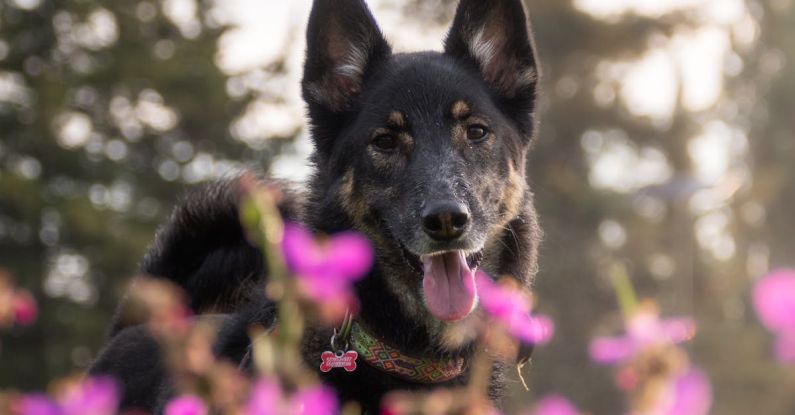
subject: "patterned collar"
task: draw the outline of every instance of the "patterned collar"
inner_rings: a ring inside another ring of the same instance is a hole
[[[414,357],[406,355],[398,349],[376,338],[357,322],[353,322],[351,329],[350,344],[358,353],[359,357],[370,366],[401,379],[417,383],[428,384],[442,383],[453,379],[463,374],[465,361],[462,357],[454,358],[446,358]]]

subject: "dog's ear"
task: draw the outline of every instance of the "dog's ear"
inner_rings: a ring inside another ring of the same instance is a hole
[[[526,105],[531,107],[521,109],[532,111],[535,100],[535,92],[539,74],[533,41],[524,8],[521,0],[460,0],[454,21],[445,42],[445,53],[474,65],[479,69],[484,79],[499,96],[521,106]]]
[[[363,0],[314,0],[307,31],[307,53],[302,84],[304,100],[312,107],[319,105],[322,109],[336,113],[345,110],[350,103],[351,99],[361,92],[363,82],[369,68],[389,57],[391,50],[379,29],[375,20]]]

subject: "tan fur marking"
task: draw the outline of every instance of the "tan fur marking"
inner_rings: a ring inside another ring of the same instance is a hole
[[[523,199],[526,188],[526,182],[521,174],[517,170],[512,162],[508,162],[508,178],[505,186],[503,192],[502,202],[505,207],[505,213],[504,218],[506,223],[515,218],[519,213],[521,207],[520,204]]]
[[[508,176],[503,187],[501,200],[502,216],[499,221],[490,231],[483,252],[484,261],[481,264],[481,269],[494,271],[500,269],[500,257],[499,253],[505,249],[505,245],[501,240],[503,234],[510,223],[521,215],[526,206],[522,202],[533,203],[526,200],[527,186],[522,170],[516,168],[515,164],[509,160],[508,169]],[[525,270],[528,275],[534,275],[537,270]],[[536,246],[531,246],[533,250]]]
[[[453,118],[457,120],[461,120],[467,118],[471,113],[471,109],[468,103],[462,100],[457,100],[453,105],[451,109],[451,114]]]
[[[389,126],[395,128],[400,129],[404,129],[408,126],[404,114],[399,111],[392,111],[389,116],[388,121]]]
[[[353,192],[353,188],[354,174],[353,169],[348,169],[342,179],[340,189],[340,195],[343,200],[349,200]]]
[[[357,225],[362,223],[363,219],[367,212],[367,205],[363,200],[355,195],[354,190],[354,174],[353,169],[349,169],[343,177],[339,191],[339,199],[342,206],[345,211]]]
[[[491,245],[498,239],[499,235],[509,223],[517,217],[521,211],[521,204],[524,198],[527,187],[526,182],[523,176],[516,168],[513,162],[508,161],[508,176],[502,189],[500,201],[501,213],[501,218],[489,232],[487,245]]]

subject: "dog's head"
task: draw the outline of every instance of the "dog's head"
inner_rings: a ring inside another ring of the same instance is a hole
[[[534,133],[538,68],[524,9],[520,0],[461,0],[442,53],[393,54],[363,0],[316,0],[310,17],[303,94],[308,105],[318,170],[314,190],[322,192],[320,206],[334,199],[352,225],[369,236],[377,246],[379,266],[395,274],[388,277],[396,290],[403,290],[404,302],[414,302],[442,322],[464,319],[475,307],[474,271],[487,247],[498,242],[510,221],[515,220],[528,200],[525,177],[525,158]]]

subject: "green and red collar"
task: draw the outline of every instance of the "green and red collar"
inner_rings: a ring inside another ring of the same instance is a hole
[[[321,371],[327,372],[335,368],[344,368],[348,373],[356,370],[356,361],[359,357],[368,365],[387,374],[403,380],[423,384],[437,384],[452,380],[460,376],[465,371],[465,359],[461,357],[449,357],[445,358],[429,357],[417,357],[406,354],[399,349],[377,338],[358,322],[354,321],[351,315],[347,315],[339,334],[336,329],[331,340],[332,351],[322,353]],[[249,346],[240,363],[240,369],[250,367],[253,360],[253,344]],[[335,344],[338,334],[339,340],[344,341],[348,350],[338,349]],[[278,329],[274,324],[270,331],[271,334]]]
[[[374,336],[360,324],[354,321],[351,327],[349,343],[353,350],[357,352],[359,357],[370,366],[398,378],[416,383],[431,384],[446,382],[459,376],[464,372],[465,360],[461,357],[455,358],[451,357],[447,358],[419,357],[410,356]]]

